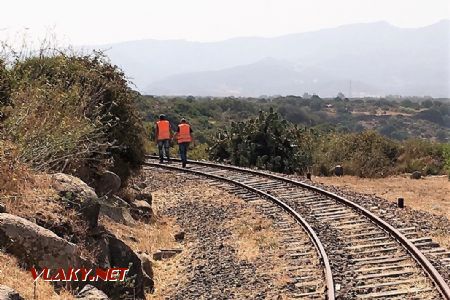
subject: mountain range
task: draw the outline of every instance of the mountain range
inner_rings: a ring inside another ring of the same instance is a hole
[[[95,46],[96,49],[103,49],[113,62],[122,68],[142,93],[158,95],[231,96],[290,95],[301,95],[306,92],[326,97],[336,96],[339,91],[351,97],[366,96],[382,96],[390,94],[412,96],[450,97],[450,20],[443,20],[432,25],[420,28],[399,28],[384,22],[353,24],[311,32],[292,34],[273,38],[247,37],[236,38],[217,42],[196,42],[180,40],[140,40],[107,45]]]

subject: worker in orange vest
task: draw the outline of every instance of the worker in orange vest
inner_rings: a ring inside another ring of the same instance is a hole
[[[179,146],[180,157],[182,162],[182,167],[186,169],[187,159],[187,153],[190,142],[193,142],[192,128],[191,127],[184,118],[182,118],[175,135],[174,138],[176,138]]]
[[[164,158],[164,154],[166,155],[168,163],[169,161],[170,163],[170,141],[171,137],[170,122],[165,118],[167,117],[163,114],[162,113],[159,117],[159,121],[156,122],[155,132],[156,142],[158,146],[159,153],[160,163],[163,163]]]

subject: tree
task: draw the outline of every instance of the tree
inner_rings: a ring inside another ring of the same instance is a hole
[[[336,97],[337,98],[342,99],[342,101],[345,97],[345,95],[341,92],[339,92]]]

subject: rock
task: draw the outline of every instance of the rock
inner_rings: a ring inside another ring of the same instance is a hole
[[[98,219],[100,211],[100,203],[95,199],[88,199],[81,204],[80,212],[81,212],[84,218],[88,223],[90,228],[94,228],[98,226]]]
[[[23,298],[13,289],[7,286],[3,285],[0,284],[0,300],[23,300]]]
[[[148,185],[144,182],[139,182],[137,185],[140,190],[141,188],[141,190],[146,188],[147,186]]]
[[[108,198],[108,202],[112,204],[111,205],[119,207],[124,207],[129,208],[130,206],[130,204],[121,198],[115,195],[112,195],[114,196]]]
[[[182,250],[180,249],[160,249],[160,250],[154,253],[153,255],[153,259],[155,260],[159,260],[171,258],[182,252]]]
[[[146,211],[151,212],[152,210],[152,208],[150,204],[146,201],[142,200],[134,200],[131,205],[133,207],[142,211]]]
[[[109,299],[107,295],[105,293],[93,286],[88,284],[76,295],[76,299],[91,300],[107,300]]]
[[[34,265],[37,269],[46,267],[52,269],[74,267],[89,267],[91,264],[79,256],[77,246],[59,237],[51,231],[20,217],[4,213],[0,214],[0,247],[17,257],[20,261],[29,267]]]
[[[176,242],[181,242],[183,241],[185,236],[185,232],[178,232],[180,233],[176,233],[174,236]]]
[[[101,203],[100,210],[100,214],[106,216],[107,216],[116,222],[128,225],[134,224],[134,220],[130,213],[129,209],[122,207],[111,206],[104,203]]]
[[[116,283],[112,286],[107,286],[109,298],[118,299],[125,294],[134,295],[136,299],[145,299],[145,290],[153,290],[154,284],[152,279],[144,273],[140,257],[128,246],[126,244],[109,232],[101,233],[99,244],[104,244],[100,247],[104,250],[97,254],[99,255],[101,259],[105,259],[106,264],[102,267],[113,267],[129,268],[126,278],[126,281],[119,285]],[[103,287],[102,290],[106,290]]]
[[[344,175],[344,171],[342,166],[341,165],[337,165],[336,167],[335,165],[334,174],[337,176],[342,176]]]
[[[153,266],[150,258],[147,254],[143,253],[138,253],[138,255],[141,260],[141,264],[144,275],[144,284],[148,292],[153,292],[154,287],[154,283],[153,279],[154,275],[153,270]]]
[[[149,203],[143,200],[134,200],[131,204],[132,208],[131,211],[131,215],[132,215],[134,219],[144,221],[149,223],[152,219],[153,215],[153,211]]]
[[[96,191],[97,192],[99,196],[110,195],[112,195],[118,192],[121,186],[121,181],[120,177],[116,174],[110,171],[105,171],[100,177],[96,185],[97,186]]]
[[[55,190],[59,192],[62,197],[66,197],[68,200],[75,201],[78,203],[81,203],[88,199],[99,199],[93,188],[90,187],[84,182],[80,179],[76,177],[62,173],[52,174],[53,183],[52,181],[52,186]]]
[[[153,268],[150,256],[144,253],[138,253],[139,258],[141,259],[142,267],[143,270],[145,274],[146,274],[151,278],[153,278]]]
[[[98,218],[100,207],[98,203],[98,198],[93,188],[89,187],[85,182],[78,178],[73,176],[61,173],[52,174],[53,183],[52,181],[52,186],[59,194],[62,200],[66,202],[68,207],[73,208],[81,212],[82,215],[87,222],[90,228],[95,228],[98,224]]]
[[[145,190],[136,195],[136,200],[143,200],[147,202],[151,207],[152,203],[152,194],[148,191]]]
[[[2,203],[0,203],[0,213],[5,213],[6,212],[6,208],[4,204]]]
[[[411,179],[420,179],[422,176],[421,172],[419,171],[414,171],[410,176]]]

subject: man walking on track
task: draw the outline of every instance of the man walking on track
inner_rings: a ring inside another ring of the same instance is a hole
[[[170,124],[165,115],[161,114],[159,117],[159,121],[156,122],[155,134],[156,140],[158,147],[159,153],[160,163],[163,163],[164,157],[164,152],[168,161],[166,162],[170,162],[170,154],[169,152],[171,135]]]
[[[185,119],[183,118],[178,126],[177,133],[176,132],[174,139],[176,136],[179,147],[180,156],[182,163],[182,167],[186,169],[187,159],[187,153],[190,142],[192,142],[193,141],[192,130],[191,126],[187,123]]]

